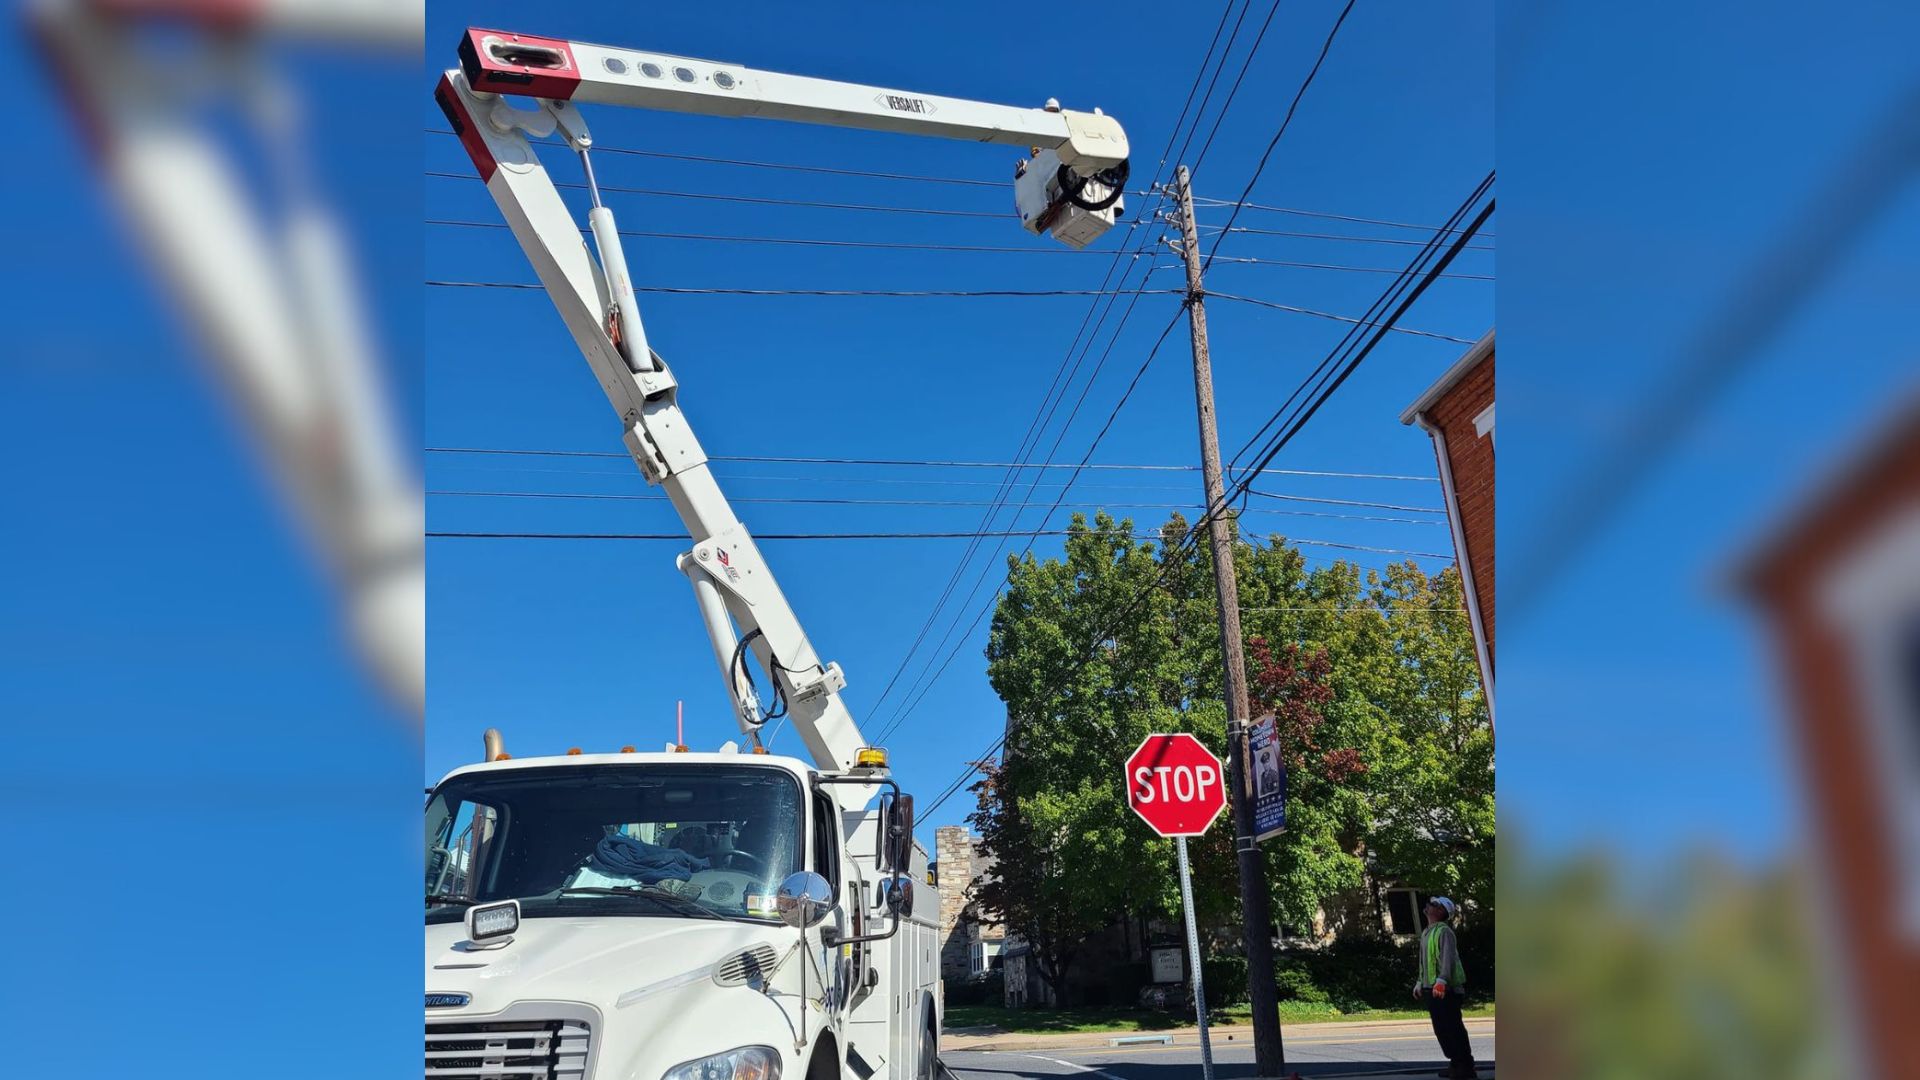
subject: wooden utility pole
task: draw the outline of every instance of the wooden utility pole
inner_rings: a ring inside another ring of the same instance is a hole
[[[1219,449],[1197,231],[1188,168],[1179,166],[1175,178],[1184,261],[1202,465],[1208,512],[1207,525],[1217,592],[1220,630],[1225,666],[1225,692],[1228,717],[1227,774],[1240,887],[1257,1076],[1279,1077],[1285,1062],[1273,955],[1269,891],[1256,841],[1249,759],[1249,701],[1229,523],[1224,512],[1225,489]]]

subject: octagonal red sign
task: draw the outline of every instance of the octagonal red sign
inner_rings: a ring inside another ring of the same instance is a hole
[[[1125,779],[1129,806],[1160,835],[1169,837],[1199,835],[1209,827],[1226,804],[1224,770],[1219,760],[1190,734],[1157,734],[1148,736],[1125,762]]]

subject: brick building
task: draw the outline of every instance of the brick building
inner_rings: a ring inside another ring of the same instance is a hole
[[[1465,603],[1474,634],[1490,721],[1494,718],[1495,691],[1495,334],[1491,329],[1400,415],[1402,424],[1417,424],[1433,441],[1457,562],[1461,573]]]
[[[1795,514],[1744,567],[1742,585],[1765,611],[1788,701],[1794,754],[1805,784],[1823,892],[1824,922],[1842,996],[1837,1015],[1849,1018],[1860,1063],[1851,1075],[1905,1077],[1920,1059],[1920,1026],[1913,1023],[1912,978],[1920,969],[1920,401],[1913,401],[1891,427]]]
[[[934,867],[940,904],[938,929],[941,946],[940,962],[942,979],[963,979],[997,967],[1004,941],[998,924],[983,920],[973,901],[974,888],[993,863],[978,851],[979,840],[958,825],[936,828],[936,860]]]

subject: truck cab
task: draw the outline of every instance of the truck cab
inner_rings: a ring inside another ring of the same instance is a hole
[[[620,753],[493,760],[456,769],[433,788],[426,809],[426,1077],[629,1078],[636,1080],[811,1080],[933,1077],[941,1010],[932,905],[914,906],[913,883],[927,878],[927,853],[911,841],[911,800],[882,794],[871,808],[846,809],[846,794],[892,787],[880,769],[827,775],[798,759],[763,753]]]

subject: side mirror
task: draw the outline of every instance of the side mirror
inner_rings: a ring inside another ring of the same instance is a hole
[[[792,874],[783,880],[776,891],[776,907],[779,917],[786,925],[801,929],[812,927],[826,918],[833,908],[832,886],[822,875],[808,870]]]
[[[913,846],[914,806],[912,795],[900,794],[888,804],[885,826],[887,859],[887,869],[897,875],[909,872]]]
[[[896,918],[911,917],[914,905],[914,883],[911,877],[900,873],[883,881],[881,886],[884,903],[890,915]]]

